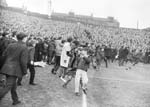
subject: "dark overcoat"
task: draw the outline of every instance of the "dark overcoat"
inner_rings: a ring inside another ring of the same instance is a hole
[[[4,52],[5,60],[4,64],[0,72],[0,73],[12,76],[21,77],[27,73],[27,69],[28,55],[28,50],[26,46],[23,42],[19,41],[15,43],[13,43],[9,45],[8,46]]]

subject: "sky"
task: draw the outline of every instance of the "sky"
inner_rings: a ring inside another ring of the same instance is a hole
[[[82,15],[86,15],[90,16],[92,13],[94,17],[108,18],[106,17],[111,16],[118,20],[120,22],[120,26],[122,27],[133,28],[137,28],[137,24],[138,22],[138,27],[141,29],[145,28],[150,27],[150,16],[149,12],[150,8],[150,0],[51,0],[51,11],[64,13],[68,13],[70,11],[74,12],[75,14]],[[45,14],[49,13],[48,12],[48,1],[50,0],[6,0],[8,4],[8,6],[18,7],[22,7],[23,3],[27,6],[28,10]]]

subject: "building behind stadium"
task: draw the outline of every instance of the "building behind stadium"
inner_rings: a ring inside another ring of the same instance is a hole
[[[60,13],[52,12],[51,17],[52,20],[58,20],[63,21],[76,22],[74,23],[78,22],[84,24],[97,25],[97,26],[101,25],[102,26],[115,27],[119,27],[120,23],[115,19],[113,18],[115,17],[111,17],[103,18],[93,17],[93,15],[89,16],[81,15],[77,15],[73,12],[69,12],[68,14],[62,13]]]

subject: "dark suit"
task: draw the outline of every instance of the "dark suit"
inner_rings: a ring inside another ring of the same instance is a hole
[[[0,72],[2,74],[6,75],[6,82],[7,80],[6,87],[4,89],[0,90],[0,98],[2,98],[7,94],[10,89],[11,91],[12,100],[14,101],[14,102],[18,100],[18,97],[16,92],[17,86],[16,82],[17,78],[19,78],[23,76],[27,73],[27,67],[28,55],[28,51],[26,45],[20,41],[16,42],[18,43],[13,43],[8,46],[4,52],[4,54],[6,57],[5,63],[4,64]]]
[[[42,42],[38,43],[37,43],[35,47],[35,54],[34,58],[35,56],[34,60],[37,61],[41,61],[42,59],[42,52],[43,48],[42,44],[43,46]]]
[[[125,60],[127,60],[127,56],[129,52],[127,48],[121,48],[119,51],[119,66],[123,66]]]
[[[4,63],[5,59],[5,57],[3,57],[2,53],[3,55],[3,53],[10,43],[14,42],[13,41],[8,39],[9,38],[3,37],[0,39],[0,69],[1,69]]]
[[[5,49],[6,49],[10,42],[8,38],[4,37],[3,36],[0,40],[0,56],[1,56]]]
[[[50,41],[50,43],[48,45],[48,64],[51,64],[52,62],[52,60],[55,55],[55,42],[54,41]]]

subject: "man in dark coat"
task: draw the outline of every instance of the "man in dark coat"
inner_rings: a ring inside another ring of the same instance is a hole
[[[34,40],[30,40],[27,42],[28,52],[28,61],[27,68],[29,69],[30,75],[30,79],[29,84],[32,85],[36,85],[34,82],[35,74],[34,61],[35,45],[36,45],[36,44]],[[17,83],[20,87],[22,84],[21,85],[22,78],[19,78],[17,82]]]
[[[126,62],[127,56],[129,52],[128,48],[126,46],[125,48],[122,46],[119,51],[119,66],[123,66],[124,62],[125,60]]]
[[[35,47],[35,53],[34,58],[35,56],[34,60],[37,61],[42,61],[42,56],[43,44],[41,39],[38,39],[38,42]]]
[[[8,34],[9,33],[5,32],[1,35],[3,36],[0,38],[0,57],[9,44],[9,40],[7,36]]]
[[[27,41],[26,40],[26,35],[22,33],[21,33],[17,35],[17,38],[18,42],[8,45],[8,46],[4,52],[3,55],[4,55],[6,59],[5,58],[5,62],[0,72],[2,74],[6,76],[6,86],[2,89],[0,91],[0,99],[1,99],[10,91],[11,91],[11,95],[13,102],[12,104],[15,105],[21,103],[18,98],[17,92],[16,91],[17,87],[17,83],[16,82],[17,78],[23,77],[27,72],[27,67],[28,55],[28,51],[26,46],[23,42]]]
[[[1,69],[4,63],[5,58],[2,56],[3,53],[10,43],[12,43],[17,42],[15,40],[11,39],[9,39],[7,35],[9,34],[6,32],[2,33],[4,34],[0,34],[0,69]],[[13,35],[14,35],[14,34],[13,33]]]
[[[51,40],[48,45],[48,64],[52,64],[52,59],[54,58],[55,54],[55,50],[56,46],[55,45],[55,41],[53,40]]]
[[[123,62],[124,54],[124,47],[122,45],[121,48],[119,50],[119,57],[118,55],[119,62],[119,66],[123,66]]]

